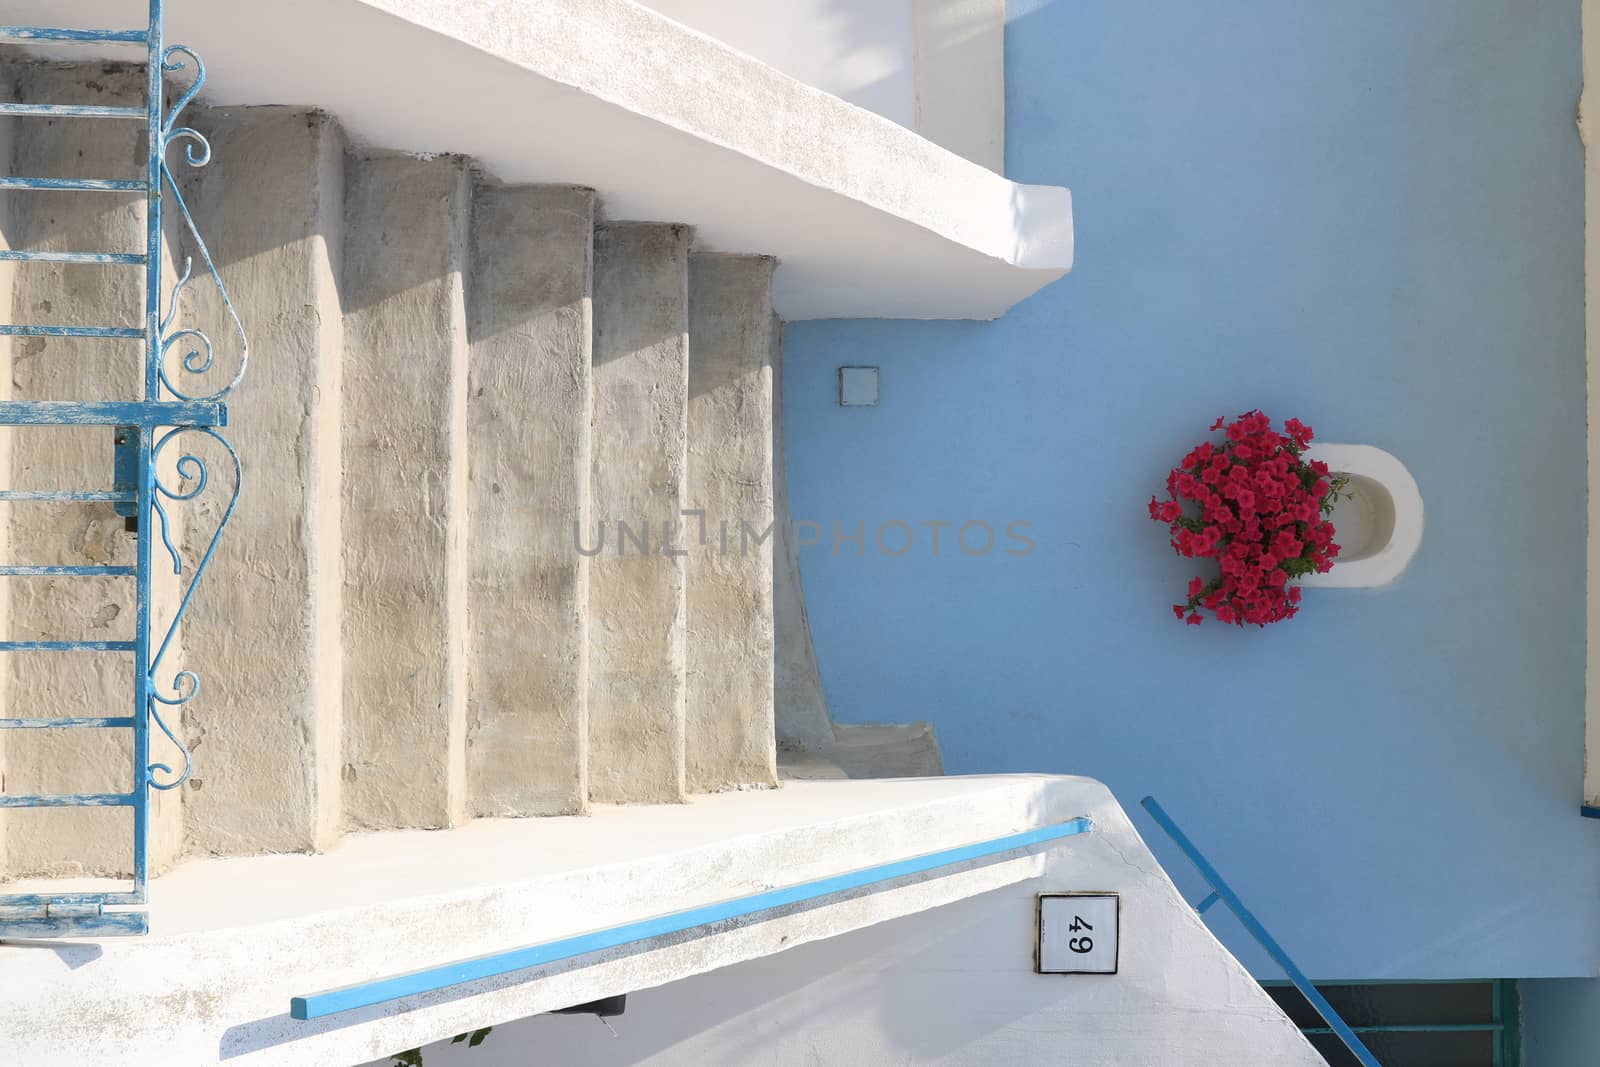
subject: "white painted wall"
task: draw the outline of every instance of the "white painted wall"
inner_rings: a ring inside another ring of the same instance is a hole
[[[524,1067],[528,1063],[582,1064],[586,1067],[789,1065],[844,1067],[927,1064],[997,1067],[1066,1064],[1081,1067],[1323,1066],[1323,1061],[1231,955],[1216,941],[1169,881],[1109,792],[1085,809],[1096,829],[1048,849],[1041,875],[960,901],[629,995],[626,1014],[611,1021],[616,1037],[592,1016],[544,1015],[497,1027],[477,1050],[442,1042],[424,1049],[426,1067]],[[1035,893],[1106,889],[1121,893],[1121,950],[1117,975],[1038,975],[1032,972]]]
[[[784,0],[780,2],[729,2],[725,0],[640,0],[647,7],[748,54],[793,77],[884,116],[908,128],[916,129],[915,41],[912,0]]]

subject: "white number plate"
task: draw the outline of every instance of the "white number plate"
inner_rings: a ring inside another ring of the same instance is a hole
[[[1036,965],[1038,973],[1063,974],[1116,974],[1118,965],[1120,899],[1117,893],[1043,893],[1038,896]]]

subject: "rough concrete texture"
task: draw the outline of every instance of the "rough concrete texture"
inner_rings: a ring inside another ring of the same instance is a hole
[[[470,638],[467,755],[469,807],[480,816],[565,814],[584,810],[588,794],[587,663],[588,559],[574,550],[573,531],[589,526],[591,331],[590,291],[595,203],[592,190],[561,186],[477,188],[473,208],[473,261],[467,289],[470,340],[469,441],[471,536],[468,560]]]
[[[115,874],[131,870],[131,816],[128,808],[18,810],[7,820],[3,869],[12,873]],[[139,399],[143,391],[143,346],[136,341],[28,337],[12,343],[10,376],[13,399]],[[133,714],[134,662],[125,652],[7,653],[9,714],[27,716]],[[15,268],[9,323],[138,326],[143,322],[143,272],[136,266],[29,264]],[[131,640],[135,632],[134,589],[131,577],[9,578],[11,638],[19,640]],[[63,192],[9,194],[8,242],[15,248],[82,251],[142,251],[145,244],[144,200],[140,195]],[[130,730],[43,731],[8,738],[3,789],[10,793],[127,792],[134,782]],[[7,563],[131,566],[137,544],[109,504],[67,505],[24,503],[7,506]],[[143,127],[84,120],[15,120],[9,174],[56,177],[136,177],[142,173]],[[110,488],[112,477],[113,429],[50,427],[10,431],[12,461],[4,476],[8,488]],[[144,69],[123,64],[29,64],[15,67],[11,99],[79,104],[135,106],[143,100]],[[176,791],[151,794],[151,869],[167,866],[181,846],[181,799]],[[169,568],[156,568],[152,628],[158,640],[171,618],[175,589]],[[179,765],[170,746],[152,730],[151,760]],[[181,641],[164,666],[182,668]]]
[[[776,646],[774,659],[776,735],[787,778],[810,778],[838,773],[854,778],[924,777],[944,774],[935,730],[927,723],[851,725],[833,723],[809,627],[788,494],[782,420],[782,324],[774,324],[772,346],[773,413],[772,426],[776,542],[772,572]]]
[[[915,913],[927,916],[918,936],[883,939],[882,950],[848,953],[862,968],[893,959],[898,969],[842,996],[832,967],[796,973],[784,992],[809,995],[805,1009],[774,1017],[779,993],[762,984],[760,1042],[744,1027],[721,1055],[702,1044],[655,1058],[638,1050],[672,1028],[623,1025],[631,1063],[898,1063],[908,1058],[880,1050],[877,1041],[942,1027],[938,1051],[973,1049],[960,1063],[1205,1064],[1313,1064],[1319,1062],[1294,1028],[1181,897],[1103,785],[1086,779],[1020,775],[888,782],[798,782],[779,790],[700,796],[686,806],[596,807],[591,817],[478,821],[449,833],[353,834],[324,856],[288,855],[196,861],[165,878],[151,900],[151,937],[0,954],[0,1064],[326,1065],[359,1063],[464,1032],[612,995],[647,990],[628,1009],[647,1011],[666,983],[763,956],[780,966],[803,946]],[[994,838],[1082,816],[1092,819],[1093,832],[749,921],[721,924],[694,937],[676,936],[307,1023],[287,1018],[289,997],[536,943],[636,920]],[[1075,979],[1032,975],[1033,892],[1074,889],[1120,892],[1124,917],[1121,973]],[[870,999],[874,1040],[856,1057],[834,1043],[818,1058],[772,1044],[833,1035],[841,1015],[860,1016],[857,996]],[[715,1000],[673,1000],[686,1043],[722,1022]],[[540,1063],[608,1063],[612,1039],[597,1031],[587,1053],[538,1044]],[[976,938],[935,908],[969,899],[982,923]],[[942,949],[925,956],[921,950],[945,936],[979,953]],[[461,1062],[493,1061],[499,1033]],[[938,998],[906,997],[907,989],[937,982]],[[530,1043],[512,1040],[513,1063],[528,1063]],[[946,1036],[976,1026],[964,1041]]]
[[[185,630],[190,660],[207,681],[204,696],[187,707],[186,731],[196,761],[185,791],[185,822],[189,847],[216,853],[308,850],[326,847],[339,831],[341,683],[340,668],[340,407],[343,333],[337,287],[344,200],[344,138],[328,116],[301,109],[266,107],[198,111],[190,122],[213,142],[213,162],[197,172],[178,167],[198,226],[223,274],[256,356],[241,386],[231,396],[229,437],[249,467],[241,504],[217,550],[203,593],[192,603]],[[186,290],[180,323],[204,328],[217,346],[220,382],[196,383],[194,391],[214,392],[234,372],[237,338],[215,288],[203,274]],[[232,477],[219,469],[221,483],[190,506],[189,537],[195,550],[211,538]]]
[[[773,519],[771,258],[696,253],[689,260],[688,508],[703,513],[687,524],[686,763],[689,790],[701,792],[777,784],[773,701],[773,546],[769,534]]]
[[[685,797],[685,542],[680,512],[685,499],[688,371],[688,228],[674,225],[625,223],[601,226],[595,235],[591,510],[597,529],[583,532],[586,549],[603,530],[607,544],[591,559],[589,648],[590,796],[596,801],[678,801]]]
[[[449,826],[465,816],[465,797],[467,436],[466,431],[467,335],[463,290],[471,179],[461,158],[372,155],[346,161],[346,236],[341,289],[345,311],[343,544],[344,736],[343,795],[347,825],[372,828]]]

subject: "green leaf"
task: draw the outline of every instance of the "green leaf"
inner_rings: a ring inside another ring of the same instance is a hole
[[[468,1043],[469,1048],[477,1047],[485,1040],[492,1030],[492,1027],[485,1027],[473,1032]]]
[[[422,1051],[419,1047],[395,1054],[392,1067],[424,1067]]]

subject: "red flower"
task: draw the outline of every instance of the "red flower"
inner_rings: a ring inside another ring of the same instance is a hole
[[[1270,419],[1260,411],[1248,411],[1233,419],[1219,418],[1210,430],[1224,430],[1223,442],[1203,441],[1188,452],[1167,476],[1167,501],[1152,497],[1147,508],[1152,520],[1168,525],[1171,547],[1184,558],[1217,559],[1219,577],[1193,576],[1187,586],[1187,603],[1173,605],[1174,617],[1199,626],[1206,610],[1223,623],[1263,625],[1295,616],[1302,596],[1295,580],[1309,571],[1326,572],[1339,552],[1332,525],[1322,516],[1345,483],[1331,477],[1325,462],[1304,460],[1301,455],[1312,438],[1311,428],[1298,420],[1287,420],[1283,435],[1274,430]],[[1199,518],[1185,516],[1182,500],[1198,504]]]

